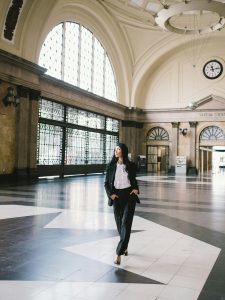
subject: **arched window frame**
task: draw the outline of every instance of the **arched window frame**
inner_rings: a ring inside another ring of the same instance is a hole
[[[56,78],[64,81],[80,88],[97,95],[116,102],[117,100],[117,84],[110,58],[101,43],[90,30],[78,23],[74,22],[62,22],[54,27],[48,34],[42,46],[39,57],[39,64],[43,67],[47,69],[46,75],[47,74]]]
[[[147,136],[147,141],[157,141],[155,140],[168,141],[169,139],[169,135],[167,131],[163,128],[158,126],[151,128],[148,133]]]
[[[203,129],[200,134],[200,141],[209,140],[225,140],[224,132],[220,127],[216,126],[212,125],[214,126],[208,126]]]

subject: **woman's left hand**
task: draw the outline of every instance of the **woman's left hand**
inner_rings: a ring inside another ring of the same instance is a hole
[[[139,191],[137,189],[133,189],[130,194],[130,195],[133,194],[137,195]]]

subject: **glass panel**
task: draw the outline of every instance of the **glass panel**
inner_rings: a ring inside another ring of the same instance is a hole
[[[74,85],[78,85],[78,59],[79,31],[79,24],[74,23],[70,22],[66,22],[65,25],[65,47],[64,68],[64,81]]]
[[[115,132],[119,132],[119,121],[111,118],[109,118],[107,116],[106,121],[106,130],[109,131]]]
[[[42,98],[39,102],[39,117],[49,119],[60,121],[63,121],[64,119],[64,106],[61,104],[50,101],[43,99]]]
[[[78,125],[87,127],[88,121],[88,112],[86,111],[81,110],[74,108],[68,107],[67,110],[67,116],[66,118],[67,122]]]
[[[105,63],[105,86],[104,97],[113,101],[116,101],[117,97],[116,87],[116,83],[112,67],[110,62],[108,56],[106,56]]]
[[[38,159],[37,164],[40,165],[57,165],[61,164],[62,156],[62,143],[63,129],[60,127],[47,124],[39,123],[38,132],[38,146],[39,144],[38,153]]]
[[[74,124],[91,128],[100,129],[104,129],[105,127],[105,117],[97,114],[81,110],[76,109],[74,108],[68,107],[67,112],[67,122]]]
[[[76,108],[68,107],[67,108],[66,116],[66,120],[68,123],[77,124],[78,124],[78,110]]]
[[[157,164],[148,164],[147,167],[147,171],[151,173],[157,173]]]
[[[200,135],[200,140],[223,140],[225,139],[223,130],[220,127],[216,126],[210,126],[203,129],[203,130]]]
[[[103,164],[104,162],[104,135],[100,133],[93,132],[89,132],[88,135],[88,141],[89,145],[88,150],[88,164]]]
[[[87,126],[88,120],[88,112],[86,111],[79,110],[78,113],[78,122],[77,124],[81,126]]]
[[[94,61],[93,80],[93,93],[97,94],[98,95],[103,96],[103,84],[104,74],[103,76],[104,68],[104,49],[100,43],[95,37],[94,39]]]
[[[92,66],[92,39],[93,35],[90,31],[83,27],[81,27],[81,52],[80,71],[80,86],[81,88],[91,92],[91,84]]]
[[[82,130],[67,128],[66,135],[66,143],[65,164],[68,165],[84,165],[86,162],[86,140],[87,140],[86,136],[86,132]]]
[[[105,125],[105,117],[100,115],[95,114],[90,112],[88,112],[88,123],[87,125],[89,128],[104,129]]]
[[[115,136],[109,135],[107,133],[106,138],[106,163],[108,163],[111,159],[114,153],[114,150],[118,142],[118,136]]]
[[[56,78],[61,79],[61,74],[62,74],[61,70],[62,58],[62,44],[63,28],[63,24],[61,23],[52,29],[47,36],[43,44],[40,52],[39,61],[39,65],[47,69],[46,73]]]

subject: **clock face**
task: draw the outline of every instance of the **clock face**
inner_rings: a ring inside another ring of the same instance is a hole
[[[223,67],[222,63],[217,60],[211,60],[206,63],[203,68],[203,72],[206,78],[211,79],[215,79],[219,77],[222,73],[223,71]]]

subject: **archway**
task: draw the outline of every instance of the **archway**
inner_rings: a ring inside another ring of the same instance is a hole
[[[225,137],[224,132],[220,127],[216,126],[208,126],[201,131],[199,139],[200,143],[200,153],[199,157],[200,161],[200,170],[201,174],[217,174],[225,171]]]

